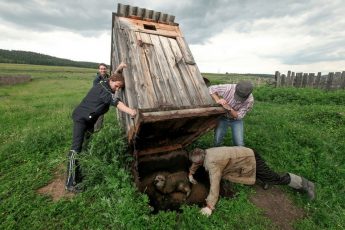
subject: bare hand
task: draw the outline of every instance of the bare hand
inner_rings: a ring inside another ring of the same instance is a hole
[[[136,116],[137,112],[135,109],[131,109],[130,113],[129,113],[132,118],[134,118]]]
[[[217,100],[216,103],[221,104],[219,105],[223,105],[227,104],[226,100],[222,98],[222,99]]]
[[[193,175],[189,175],[188,178],[190,182],[190,183],[195,184],[199,183],[194,179]]]
[[[212,210],[210,208],[206,207],[205,207],[200,210],[201,214],[207,216],[208,217],[212,214]]]
[[[121,68],[122,69],[127,67],[126,63],[125,63],[122,61],[119,66],[119,68]]]

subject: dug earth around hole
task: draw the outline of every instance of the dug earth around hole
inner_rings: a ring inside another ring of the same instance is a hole
[[[269,218],[278,229],[287,230],[294,230],[292,224],[298,220],[304,218],[306,215],[304,211],[300,208],[295,206],[294,204],[284,192],[277,186],[270,187],[268,190],[264,190],[261,186],[255,184],[254,188],[256,193],[250,197],[251,202],[261,209],[262,209],[265,216]]]
[[[46,186],[42,187],[37,190],[37,193],[41,195],[46,195],[51,197],[53,202],[56,202],[63,198],[71,198],[76,194],[66,191],[65,188],[65,180],[66,178],[64,165],[63,164],[59,166],[58,167],[54,173],[54,179],[47,184]]]

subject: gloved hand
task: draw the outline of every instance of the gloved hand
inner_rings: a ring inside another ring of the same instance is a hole
[[[190,183],[195,184],[199,183],[194,179],[193,175],[189,174],[188,178],[190,182]]]
[[[212,214],[212,210],[208,207],[205,207],[200,210],[201,214],[207,216],[208,217]]]

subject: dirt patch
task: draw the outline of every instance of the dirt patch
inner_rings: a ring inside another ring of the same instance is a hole
[[[11,85],[23,83],[31,81],[31,76],[29,75],[21,75],[19,76],[0,76],[0,86],[3,85]]]
[[[290,230],[295,229],[292,227],[292,223],[299,219],[302,219],[305,215],[304,211],[300,208],[296,207],[286,194],[276,186],[271,186],[268,190],[264,190],[260,185],[254,185],[256,192],[250,199],[255,205],[263,210],[265,215],[280,229],[285,230]]]
[[[47,185],[43,187],[38,189],[37,192],[42,195],[47,195],[52,197],[53,202],[56,202],[62,198],[70,198],[74,196],[76,194],[66,191],[64,185],[65,181],[65,173],[64,171],[65,169],[63,165],[60,165],[54,173],[54,179]]]

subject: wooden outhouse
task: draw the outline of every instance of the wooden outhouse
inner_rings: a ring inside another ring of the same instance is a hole
[[[178,24],[174,22],[174,16],[160,12],[122,4],[118,4],[117,13],[112,14],[111,67],[113,72],[122,60],[129,66],[123,72],[125,80],[125,89],[121,92],[123,100],[129,107],[137,108],[139,112],[138,116],[134,119],[123,113],[119,113],[119,118],[124,128],[129,142],[134,148],[138,157],[150,154],[171,151],[185,147],[201,135],[215,127],[217,118],[225,112],[223,108],[214,103],[210,95],[189,48]]]

